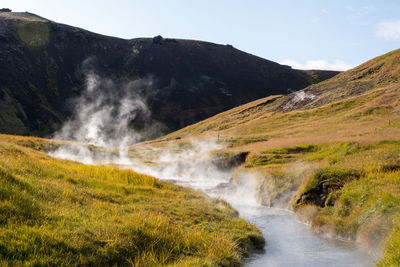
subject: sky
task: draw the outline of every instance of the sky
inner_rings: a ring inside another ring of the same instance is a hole
[[[165,37],[201,40],[222,44],[230,44],[243,51],[280,63],[303,69],[323,69],[346,70],[392,50],[400,48],[400,0],[333,0],[199,0],[115,0],[111,1],[99,0],[0,0],[0,7],[7,7],[15,11],[23,12],[28,11],[54,21],[86,29],[98,33],[128,39],[139,37],[152,37],[158,35]]]

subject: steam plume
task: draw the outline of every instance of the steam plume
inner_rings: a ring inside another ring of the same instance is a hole
[[[86,144],[109,148],[116,148],[118,152],[118,157],[113,156],[112,160],[122,161],[126,160],[127,147],[138,142],[149,135],[155,135],[161,128],[160,123],[152,123],[150,119],[151,113],[142,97],[146,91],[154,91],[152,78],[139,79],[128,83],[118,83],[110,79],[102,78],[93,72],[89,72],[86,76],[86,86],[81,96],[73,101],[74,111],[72,116],[54,136],[55,139],[70,140]],[[86,146],[76,146],[71,144],[60,148],[50,153],[51,155],[56,157],[77,160],[86,163],[93,163],[100,158],[96,154]],[[142,125],[141,129],[134,129],[133,125]]]

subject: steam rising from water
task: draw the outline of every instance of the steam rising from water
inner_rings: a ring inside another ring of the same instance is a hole
[[[242,170],[234,174],[234,181],[227,190],[218,190],[210,195],[220,195],[230,203],[235,206],[244,205],[255,207],[260,206],[256,196],[259,189],[261,179],[260,175]]]
[[[72,116],[54,136],[55,139],[71,140],[86,144],[109,148],[117,148],[118,154],[106,159],[102,159],[92,150],[88,146],[74,145],[63,146],[49,154],[53,156],[66,159],[72,159],[92,164],[99,160],[103,160],[120,162],[126,162],[127,157],[127,147],[138,142],[147,136],[156,134],[161,128],[160,124],[151,122],[150,117],[151,113],[144,101],[142,96],[146,91],[153,90],[153,80],[150,78],[139,79],[132,82],[119,84],[110,79],[102,78],[93,72],[89,72],[86,77],[86,86],[84,91],[81,96],[73,101],[75,111]],[[142,126],[142,130],[137,130],[133,129],[133,122]]]
[[[147,158],[146,162],[150,161],[155,164],[145,166],[142,160],[133,160],[131,163],[132,168],[136,171],[157,177],[164,180],[168,180],[182,184],[190,185],[197,188],[205,189],[214,187],[220,183],[224,182],[228,182],[231,177],[231,171],[218,169],[209,152],[223,148],[223,146],[213,141],[200,141],[194,140],[183,148],[178,145],[170,145],[164,148],[150,148],[148,152],[138,151],[141,158]]]
[[[150,135],[155,135],[160,132],[160,124],[150,122],[151,113],[142,97],[145,93],[156,89],[151,78],[140,79],[127,83],[119,83],[109,79],[101,77],[92,71],[88,71],[86,78],[86,86],[81,96],[73,101],[75,111],[72,116],[54,136],[55,139],[69,140],[77,142],[64,145],[49,154],[55,157],[73,160],[89,164],[117,164],[161,179],[204,190],[209,190],[220,184],[226,184],[232,180],[233,170],[219,166],[215,156],[210,153],[224,147],[211,138],[206,141],[199,141],[193,140],[189,143],[171,145],[161,148],[152,147],[131,152],[133,156],[128,157],[128,147],[142,140]],[[223,194],[233,202],[237,199],[255,204],[255,186],[253,176],[241,171],[235,180],[239,186],[234,188],[209,192],[215,195]],[[142,126],[140,130],[132,128],[133,122]]]
[[[193,140],[183,148],[178,145],[170,145],[166,147],[157,149],[152,147],[148,152],[138,151],[142,160],[131,161],[130,167],[138,172],[147,174],[163,180],[168,180],[175,183],[186,186],[190,186],[196,189],[200,189],[215,197],[222,197],[226,199],[231,203],[246,203],[250,205],[258,205],[255,196],[256,188],[258,184],[258,180],[255,174],[250,174],[244,171],[234,174],[232,168],[226,167],[221,167],[216,156],[213,156],[212,152],[225,147],[215,140],[211,138],[206,141]],[[147,162],[150,161],[155,164],[147,165],[143,165],[143,159]],[[231,182],[234,177],[234,183]]]
[[[221,167],[211,152],[224,148],[214,140],[200,141],[193,140],[189,143],[181,143],[158,148],[145,146],[128,151],[128,146],[157,131],[160,127],[149,122],[150,112],[142,98],[143,92],[148,88],[152,87],[152,79],[142,79],[126,84],[118,84],[109,79],[101,78],[93,73],[87,74],[86,88],[81,97],[75,101],[76,111],[72,117],[55,136],[55,138],[76,141],[82,143],[65,145],[50,153],[53,156],[93,164],[101,164],[106,163],[123,165],[122,167],[128,168],[166,180],[204,190],[213,196],[222,196],[236,207],[242,206],[241,213],[246,215],[250,220],[256,220],[257,224],[273,245],[267,248],[268,254],[254,261],[254,265],[276,265],[289,258],[288,263],[298,264],[300,255],[305,255],[301,261],[307,266],[318,261],[323,263],[324,258],[320,256],[320,242],[307,233],[300,227],[296,225],[292,215],[284,217],[275,211],[271,215],[271,210],[258,206],[255,194],[260,184],[260,177],[244,170],[234,173],[232,169]],[[300,91],[292,98],[293,103],[314,98]],[[336,252],[335,248],[323,247],[322,256],[330,255],[331,251]],[[142,130],[136,130],[131,127],[133,121],[143,124]],[[329,259],[329,263],[344,258],[342,253],[337,255],[333,254],[334,261]],[[287,252],[292,252],[293,257],[288,257]],[[343,262],[351,262],[351,256],[349,261],[347,257]],[[86,144],[98,146],[94,147]],[[264,217],[263,212],[267,212]]]

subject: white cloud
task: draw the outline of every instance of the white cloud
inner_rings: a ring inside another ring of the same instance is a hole
[[[324,59],[314,60],[310,60],[304,63],[289,59],[286,59],[282,61],[281,60],[280,64],[292,66],[290,67],[297,69],[309,70],[313,69],[328,70],[333,70],[344,71],[353,68],[354,66],[341,60],[334,60],[330,62]]]
[[[400,20],[396,20],[398,21],[385,21],[378,24],[377,23],[376,30],[376,35],[380,37],[382,37],[387,40],[400,41]]]
[[[325,14],[329,14],[329,10],[325,8],[321,9],[320,11]]]

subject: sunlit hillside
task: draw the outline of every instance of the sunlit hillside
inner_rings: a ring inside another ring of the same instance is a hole
[[[244,171],[261,174],[257,196],[260,202],[268,206],[288,207],[296,211],[297,216],[310,223],[315,230],[326,235],[355,240],[369,249],[379,261],[381,266],[396,266],[400,261],[400,72],[400,50],[396,50],[322,82],[286,96],[274,96],[258,100],[236,108],[180,130],[158,140],[139,145],[156,146],[171,142],[184,143],[194,137],[206,139],[212,137],[217,139],[226,148],[215,153],[233,156],[239,152],[249,152],[244,164],[236,172]]]
[[[235,147],[240,146],[240,149],[253,149],[283,145],[291,145],[310,142],[317,143],[332,141],[375,141],[389,139],[397,139],[400,135],[400,50],[396,50],[371,60],[353,69],[322,82],[286,96],[274,96],[258,100],[222,113],[208,119],[175,132],[162,139],[172,139],[179,137],[209,135],[219,136],[221,140]]]
[[[0,135],[0,265],[5,266],[31,265],[36,266],[88,265],[93,266],[115,265],[152,266],[166,265],[171,266],[232,266],[240,264],[243,255],[254,249],[263,247],[264,239],[256,228],[238,217],[237,213],[225,201],[206,197],[203,193],[173,185],[129,170],[122,170],[112,166],[93,166],[52,158],[44,152],[61,144],[57,142],[37,138]]]

